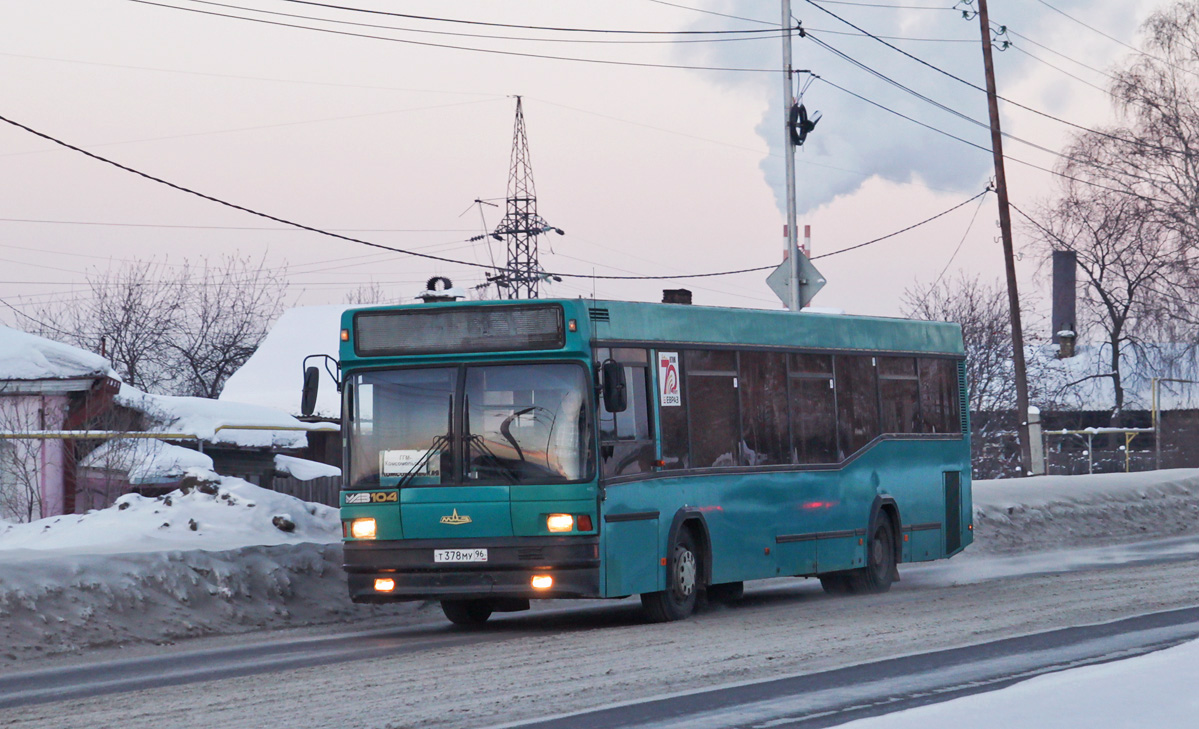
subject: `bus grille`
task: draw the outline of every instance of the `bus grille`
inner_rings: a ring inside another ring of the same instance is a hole
[[[541,560],[544,556],[544,548],[540,547],[523,547],[517,549],[517,557],[521,560]]]
[[[608,308],[590,308],[589,313],[591,321],[598,322],[610,322],[610,314]]]

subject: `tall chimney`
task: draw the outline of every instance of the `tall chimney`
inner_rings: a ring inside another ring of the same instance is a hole
[[[1052,313],[1051,317],[1052,331],[1051,341],[1056,344],[1062,344],[1062,332],[1076,332],[1076,279],[1077,255],[1074,251],[1056,250],[1052,252]]]

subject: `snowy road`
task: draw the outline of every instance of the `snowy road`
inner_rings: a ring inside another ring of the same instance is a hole
[[[688,621],[665,625],[643,625],[632,602],[508,615],[481,632],[458,632],[438,624],[325,640],[313,635],[306,643],[202,652],[175,653],[169,647],[143,661],[75,667],[54,679],[9,673],[0,690],[11,698],[39,683],[69,689],[73,681],[103,690],[107,680],[121,693],[0,709],[0,725],[19,727],[190,727],[201,716],[205,727],[469,727],[531,721],[576,712],[788,677],[800,688],[824,672],[858,665],[843,677],[905,665],[889,660],[974,645],[977,657],[999,660],[976,665],[969,651],[906,660],[928,663],[964,661],[970,671],[940,673],[941,687],[1003,680],[1038,668],[1176,640],[1198,633],[1193,612],[1181,615],[1183,626],[1173,633],[1138,633],[1123,642],[1061,645],[1043,653],[1020,649],[1006,662],[996,641],[1199,605],[1199,560],[1193,539],[1144,546],[1098,549],[1059,555],[958,560],[905,570],[905,579],[889,595],[830,599],[813,580],[765,583],[736,608],[708,610]],[[704,700],[730,701],[739,711],[719,707],[709,717],[712,727],[741,726],[733,718],[754,707],[767,726],[815,709],[783,701],[763,706],[752,686],[672,700],[675,708]],[[936,686],[891,681],[887,696],[936,691]],[[881,695],[862,695],[849,702],[873,704]],[[833,691],[830,706],[847,697]]]

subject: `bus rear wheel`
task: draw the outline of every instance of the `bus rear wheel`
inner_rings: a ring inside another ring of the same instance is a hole
[[[441,600],[441,607],[448,620],[457,625],[472,626],[483,625],[493,613],[492,605],[487,600]]]
[[[666,622],[684,619],[693,613],[698,597],[701,568],[700,559],[694,538],[689,530],[685,526],[679,532],[672,545],[667,565],[667,590],[641,594],[642,605],[647,618],[652,622]]]
[[[895,539],[891,520],[884,514],[879,518],[867,547],[867,567],[852,573],[848,579],[851,591],[860,594],[875,594],[887,592],[891,587],[896,571]]]

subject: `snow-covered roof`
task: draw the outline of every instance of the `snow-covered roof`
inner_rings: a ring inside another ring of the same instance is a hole
[[[125,473],[130,484],[145,484],[169,482],[181,478],[190,467],[213,469],[213,462],[210,457],[195,450],[148,438],[144,439],[120,439],[108,441],[82,459],[79,464],[81,468],[90,468]]]
[[[102,357],[87,351],[5,326],[0,325],[0,380],[54,380],[96,377],[117,377],[108,361]]]
[[[142,392],[128,385],[122,385],[116,401],[122,405],[147,414],[152,420],[147,429],[155,433],[193,435],[213,445],[231,445],[241,447],[288,448],[300,448],[306,445],[305,431],[315,429],[280,410],[259,405],[203,398],[155,395]],[[251,426],[252,429],[237,429],[229,426]]]
[[[275,470],[279,473],[287,475],[302,481],[306,481],[324,477],[341,477],[341,469],[327,464],[280,454],[274,456]]]
[[[309,354],[325,354],[338,359],[341,315],[349,306],[331,305],[294,308],[284,312],[252,356],[225,384],[219,399],[265,406],[293,414],[299,414],[303,380],[303,359]],[[333,383],[324,372],[322,363],[314,361],[322,370],[321,381],[314,415],[326,418],[340,418],[340,398]]]
[[[1110,372],[1110,348],[1087,345],[1076,348],[1076,356],[1066,359],[1054,359],[1057,347],[1038,348],[1029,352],[1030,360],[1039,359],[1047,371],[1043,389],[1058,405],[1055,409],[1074,411],[1110,411],[1115,405],[1114,384],[1111,377],[1099,376]],[[1152,405],[1152,378],[1166,378],[1199,381],[1199,356],[1187,346],[1176,344],[1160,344],[1147,346],[1141,351],[1127,346],[1121,352],[1121,378],[1125,393],[1125,410],[1149,410]],[[1164,411],[1199,409],[1199,384],[1161,382],[1159,386],[1159,408]]]

